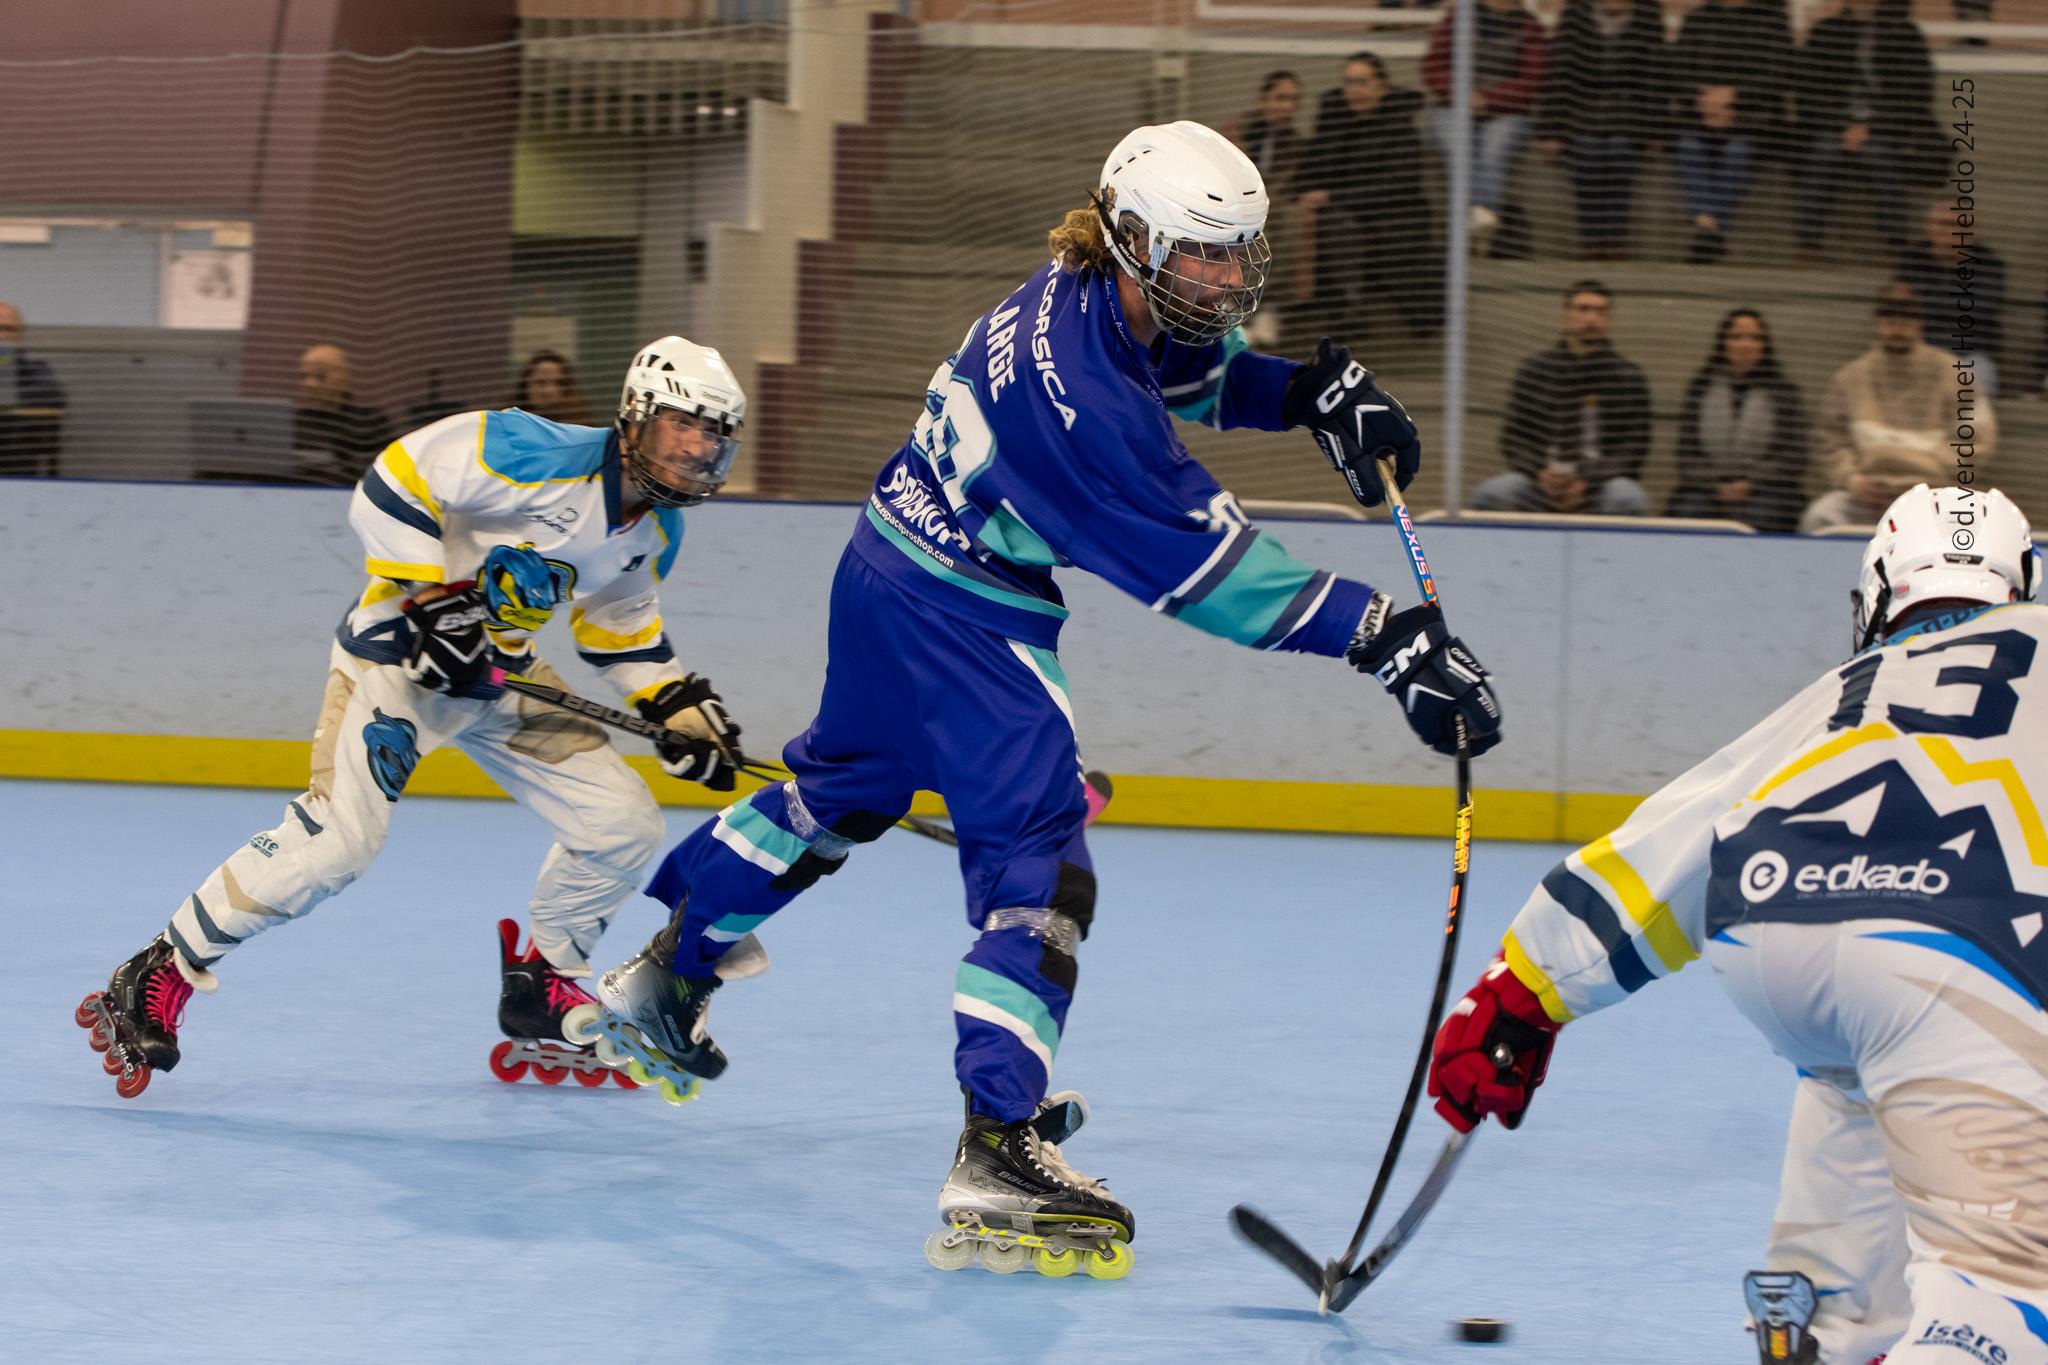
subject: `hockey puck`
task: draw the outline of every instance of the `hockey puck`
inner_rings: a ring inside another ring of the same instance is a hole
[[[1458,1339],[1473,1343],[1497,1343],[1506,1340],[1508,1325],[1505,1320],[1483,1317],[1458,1318],[1453,1325]]]

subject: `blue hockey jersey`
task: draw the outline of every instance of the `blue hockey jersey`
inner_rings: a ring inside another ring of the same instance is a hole
[[[883,467],[855,532],[854,548],[868,564],[921,601],[1030,645],[1053,649],[1067,612],[1051,571],[1067,564],[1098,574],[1157,611],[1246,646],[1341,656],[1360,621],[1373,589],[1299,562],[1256,526],[1179,441],[1170,419],[1282,431],[1281,400],[1296,363],[1250,351],[1240,331],[1207,346],[1141,347],[1128,331],[1113,278],[1097,269],[1069,273],[1053,262],[970,328],[959,350],[935,371],[911,439]]]

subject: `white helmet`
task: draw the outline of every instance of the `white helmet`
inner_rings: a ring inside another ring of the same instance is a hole
[[[626,471],[640,494],[655,506],[688,506],[703,502],[724,484],[737,453],[747,399],[719,352],[671,334],[641,347],[626,375],[619,406],[618,423]],[[694,458],[686,485],[664,482],[642,456],[642,425],[664,407],[701,420],[715,439],[710,453]]]
[[[1259,170],[1245,154],[1214,130],[1189,120],[1170,124],[1140,126],[1114,148],[1102,169],[1097,202],[1112,253],[1122,269],[1140,283],[1155,322],[1176,340],[1196,345],[1216,340],[1249,317],[1259,304],[1271,255],[1263,230],[1270,204]],[[1238,269],[1202,269],[1202,262],[1233,262]]]
[[[2001,491],[1951,487],[1933,489],[1922,483],[1900,495],[1880,518],[1878,529],[1865,550],[1857,585],[1852,594],[1857,649],[1882,640],[1901,615],[1928,602],[1950,601],[1987,605],[2034,599],[2040,580],[2040,564],[2026,516]]]

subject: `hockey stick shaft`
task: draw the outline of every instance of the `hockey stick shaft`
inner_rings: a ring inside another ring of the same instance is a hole
[[[658,743],[673,738],[675,732],[666,726],[602,704],[574,693],[494,668],[493,680],[507,689],[593,721]],[[919,817],[905,816],[898,823],[918,834],[949,846],[957,846],[957,838],[949,828]],[[729,753],[736,769],[766,781],[787,780],[787,770],[771,771],[776,765],[763,765],[736,753]]]
[[[1463,895],[1469,863],[1472,817],[1469,746],[1463,720],[1455,718],[1457,747],[1455,767],[1457,801],[1452,882],[1448,897],[1444,943],[1435,985],[1417,1060],[1412,1070],[1399,1114],[1362,1216],[1342,1256],[1325,1267],[1323,1300],[1326,1307],[1336,1283],[1350,1274],[1397,1165],[1429,1065],[1434,1039],[1453,972],[1462,922]],[[1426,603],[1442,609],[1433,579],[1400,488],[1392,459],[1380,458],[1379,471],[1419,589]]]

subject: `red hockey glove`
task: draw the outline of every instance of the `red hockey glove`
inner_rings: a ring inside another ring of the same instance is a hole
[[[1471,1132],[1487,1114],[1494,1114],[1506,1128],[1518,1128],[1534,1090],[1543,1083],[1559,1024],[1551,1020],[1536,997],[1497,956],[1478,982],[1453,1008],[1435,1037],[1427,1087],[1438,1113],[1459,1132]]]

